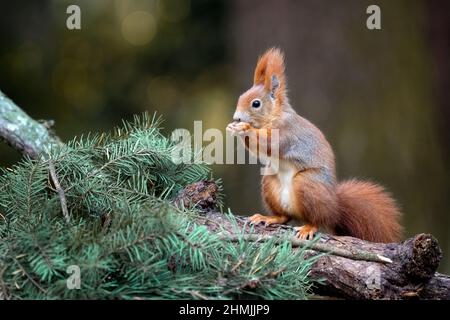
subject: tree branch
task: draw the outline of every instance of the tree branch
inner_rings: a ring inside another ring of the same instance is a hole
[[[41,153],[47,148],[61,143],[58,138],[53,136],[45,126],[37,121],[31,118],[11,100],[0,91],[0,138],[8,144],[23,154],[34,158]]]

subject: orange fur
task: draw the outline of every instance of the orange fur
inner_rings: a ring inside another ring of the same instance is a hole
[[[312,240],[315,234],[318,230],[319,229],[315,226],[308,224],[302,225],[304,226],[294,228],[297,232],[297,237],[301,238],[302,239],[307,239]]]
[[[264,176],[262,180],[262,196],[268,210],[276,216],[283,216],[305,221],[308,227],[303,231],[308,235],[311,228],[320,227],[333,234],[344,236],[351,236],[374,242],[394,242],[400,239],[403,230],[399,223],[400,213],[395,202],[381,186],[367,182],[352,180],[339,183],[335,189],[326,187],[315,182],[312,174],[299,172],[293,180],[293,187],[295,195],[291,210],[287,210],[280,205],[280,184],[277,176]],[[269,219],[266,223],[270,223]]]
[[[262,222],[263,222],[268,225],[275,224],[281,224],[285,223],[289,221],[289,217],[281,215],[266,216],[259,214],[254,214],[250,219],[251,222],[256,224]]]
[[[337,202],[334,188],[321,183],[316,182],[314,169],[310,169],[300,173],[293,179],[294,189],[296,196],[293,200],[297,202],[296,206],[301,209],[297,211],[295,217],[303,220],[308,224],[318,227],[322,227],[329,232],[333,232],[334,227],[338,221],[338,215],[336,214]]]
[[[260,129],[250,128],[248,133],[243,137],[245,146],[252,153],[257,156],[263,154],[270,157],[272,153],[271,146],[271,129]]]
[[[338,200],[338,210],[340,219],[335,229],[335,233],[339,235],[348,235],[370,241],[375,242],[394,242],[400,239],[402,232],[402,228],[399,223],[400,213],[395,202],[381,186],[367,182],[351,180],[339,183],[336,189],[336,193]]]

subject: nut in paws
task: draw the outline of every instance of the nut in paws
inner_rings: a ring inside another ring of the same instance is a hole
[[[251,127],[251,126],[249,123],[245,122],[231,122],[233,123],[228,124],[226,129],[233,135],[245,135]]]

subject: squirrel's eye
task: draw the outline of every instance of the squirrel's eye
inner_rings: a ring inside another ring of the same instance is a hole
[[[252,101],[252,107],[255,108],[259,108],[261,105],[261,101],[258,99],[256,99]]]

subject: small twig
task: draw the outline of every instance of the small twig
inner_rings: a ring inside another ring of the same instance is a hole
[[[382,263],[392,263],[392,260],[387,257],[381,255],[366,251],[360,250],[356,250],[352,252],[344,249],[334,247],[326,244],[314,242],[307,240],[303,240],[296,238],[290,238],[289,240],[293,247],[302,247],[316,251],[322,252],[355,260],[360,260],[377,262]],[[245,235],[241,237],[233,235],[225,235],[220,237],[224,240],[227,240],[233,242],[237,242],[241,240],[258,242],[262,241],[275,240],[276,243],[280,243],[285,240],[263,235],[259,235],[251,234],[249,235]]]
[[[192,291],[189,291],[190,294],[195,298],[197,298],[203,300],[208,300],[210,299],[199,292],[195,290]]]
[[[112,217],[110,213],[109,213],[105,215],[104,220],[102,224],[102,230],[105,231],[108,229],[112,221]]]
[[[28,274],[24,268],[17,259],[14,258],[14,260],[19,267],[22,272],[37,288],[45,294],[48,292],[36,281]]]
[[[240,258],[238,262],[233,267],[231,270],[231,273],[233,273],[246,261],[242,258]]]
[[[178,294],[185,293],[185,292],[189,293],[192,297],[203,300],[208,300],[210,299],[206,296],[202,294],[198,291],[196,290],[192,290],[184,291],[173,288],[170,290]]]
[[[51,191],[56,192],[58,191],[54,188],[53,187],[51,184],[51,177],[48,177],[48,187]]]
[[[56,189],[59,196],[63,215],[67,223],[71,222],[70,221],[70,218],[67,206],[67,203],[64,190],[61,186],[57,176],[55,167],[52,161],[50,159],[49,161],[49,170],[52,181]]]
[[[3,279],[3,275],[6,269],[6,267],[1,270],[0,271],[0,284],[1,290],[3,297],[1,296],[0,295],[0,299],[9,300],[9,298],[8,291]]]

